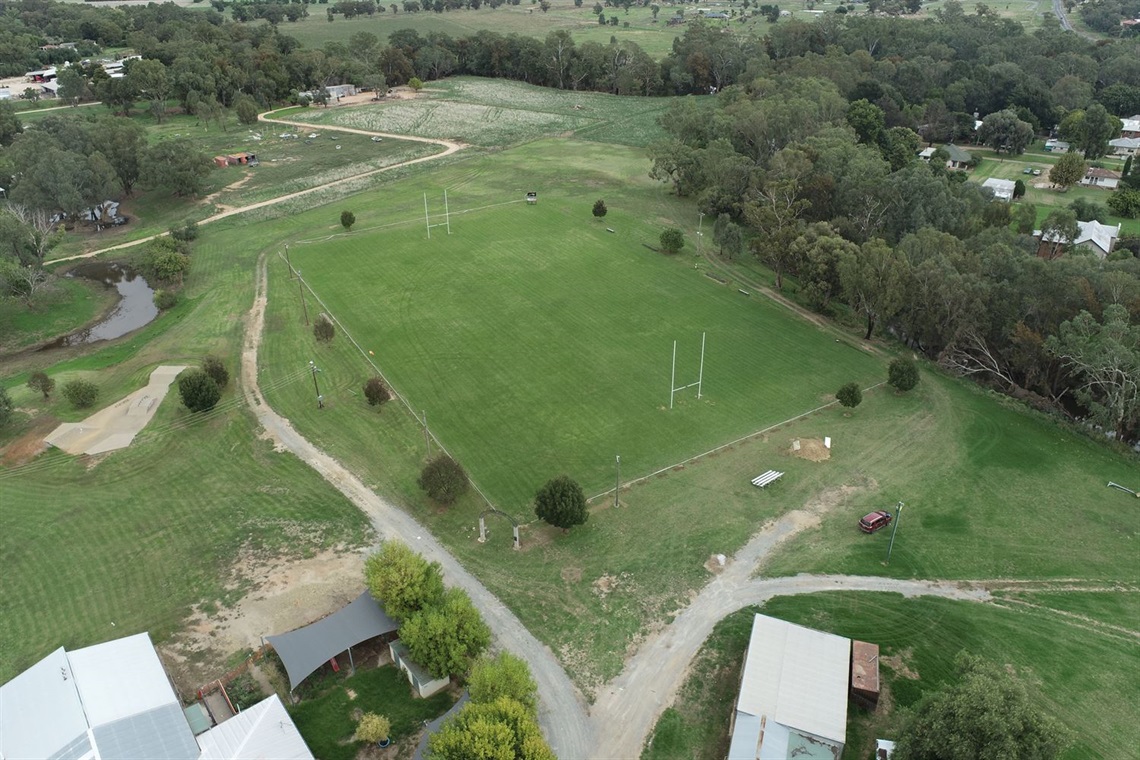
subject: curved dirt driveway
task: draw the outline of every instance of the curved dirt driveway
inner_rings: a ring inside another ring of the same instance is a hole
[[[324,131],[334,131],[371,136],[376,136],[439,145],[445,149],[441,152],[400,162],[387,166],[366,171],[309,188],[248,205],[228,209],[198,221],[200,226],[254,210],[271,206],[345,183],[400,168],[443,158],[464,149],[467,145],[449,140],[400,135],[343,127],[321,125],[320,129]],[[104,253],[129,248],[167,235],[169,233],[160,233],[85,253],[51,260],[50,264],[95,257]],[[258,116],[258,120],[270,124],[279,124],[314,129],[315,125],[292,121],[266,118],[277,111],[269,111]]]
[[[466,590],[491,628],[498,644],[510,650],[527,662],[538,685],[541,698],[539,719],[545,735],[556,753],[564,759],[591,757],[592,731],[587,718],[584,700],[550,650],[535,638],[509,610],[436,541],[434,537],[413,518],[379,497],[336,460],[314,446],[294,429],[290,423],[271,409],[260,391],[257,375],[257,356],[263,330],[267,292],[266,260],[264,253],[258,262],[255,300],[247,320],[241,359],[241,384],[248,404],[269,437],[278,446],[288,450],[313,469],[370,517],[377,533],[386,538],[398,538],[431,560],[441,562],[447,582]]]

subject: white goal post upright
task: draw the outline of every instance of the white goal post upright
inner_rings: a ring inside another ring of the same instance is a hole
[[[697,387],[697,400],[702,399],[703,381],[703,370],[705,354],[706,337],[706,333],[702,331],[701,354],[700,359],[698,381],[678,387],[675,380],[676,374],[676,353],[677,343],[675,339],[673,343],[671,379],[670,409],[674,409],[674,399],[675,393],[689,388]]]
[[[433,227],[445,226],[447,230],[447,234],[450,235],[450,219],[447,192],[445,188],[443,195],[445,210],[445,221],[432,224],[430,220],[428,201],[426,191],[424,195],[425,223],[428,240],[431,236],[430,230]]]

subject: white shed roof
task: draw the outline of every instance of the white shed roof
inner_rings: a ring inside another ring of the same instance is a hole
[[[1122,131],[1133,132],[1140,131],[1140,115],[1137,115],[1130,118],[1122,119]]]
[[[848,683],[850,667],[850,639],[814,630],[763,615],[755,616],[737,707],[738,712],[765,718],[768,724],[774,722],[791,729],[842,744],[845,743]]]
[[[56,760],[76,760],[94,756],[124,760],[196,760],[200,752],[148,635],[143,633],[68,653],[61,648],[0,688],[0,755],[11,760],[18,758],[50,757]]]
[[[995,195],[1002,196],[1003,194],[1011,196],[1015,188],[1015,181],[1006,179],[996,178],[988,178],[982,184],[982,186],[993,190]]]
[[[65,757],[78,758],[90,751],[91,746],[86,733],[88,726],[64,649],[59,648],[0,688],[0,757],[7,758]]]
[[[315,760],[277,695],[273,696],[240,713],[198,737],[198,741],[202,751],[200,760],[229,760],[239,758],[243,760]]]

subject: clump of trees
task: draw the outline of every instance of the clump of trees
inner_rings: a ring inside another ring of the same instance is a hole
[[[383,604],[388,613],[398,619],[405,620],[426,607],[436,604],[442,599],[444,591],[441,566],[434,562],[429,562],[400,541],[389,540],[382,542],[378,550],[367,558],[364,570],[366,584],[374,598]]]
[[[182,403],[192,412],[203,412],[212,410],[220,400],[223,390],[229,382],[229,373],[223,361],[215,356],[209,355],[203,358],[200,367],[185,371],[178,377],[178,386]]]
[[[205,412],[213,409],[221,397],[221,390],[213,378],[200,368],[185,370],[178,378],[178,386],[181,399],[186,408],[193,412]]]
[[[313,327],[313,334],[317,341],[326,343],[331,342],[335,336],[336,331],[333,322],[324,314],[320,314],[315,321]]]
[[[10,396],[6,388],[0,384],[0,427],[7,425],[12,419],[14,412],[14,406]]]
[[[381,405],[392,398],[391,392],[382,378],[377,375],[367,380],[363,388],[363,393],[369,405],[374,406]]]
[[[844,385],[836,392],[836,398],[841,405],[846,408],[852,409],[858,406],[862,400],[862,391],[857,383],[852,382]]]
[[[382,743],[388,740],[390,736],[391,726],[389,719],[385,716],[374,713],[365,713],[361,718],[353,737],[354,741],[361,741],[371,743]]]
[[[365,562],[365,579],[372,596],[383,605],[388,613],[402,621],[399,630],[400,639],[406,644],[413,660],[437,677],[464,675],[484,651],[490,642],[490,631],[465,592],[459,589],[444,589],[440,564],[427,560],[399,541],[387,540]]]
[[[356,220],[355,214],[349,210],[343,210],[340,215],[340,222],[344,229],[350,231]]]
[[[469,479],[462,466],[448,455],[444,454],[435,458],[425,466],[418,480],[418,484],[433,501],[443,505],[449,505],[453,503],[469,489]]]
[[[662,250],[667,254],[673,255],[679,253],[682,249],[684,245],[684,236],[681,230],[677,228],[668,228],[661,233],[659,240]]]
[[[602,218],[606,216],[608,212],[607,207],[603,199],[597,199],[593,205],[592,213],[595,218]]]
[[[42,371],[36,371],[31,374],[27,382],[27,387],[37,392],[41,393],[45,401],[49,399],[50,394],[55,388],[55,380]]]
[[[91,408],[95,403],[99,394],[98,386],[93,382],[82,379],[67,381],[62,388],[62,394],[75,408],[80,409]]]
[[[554,760],[555,756],[543,739],[537,721],[537,687],[528,667],[522,660],[504,651],[494,659],[482,659],[473,666],[468,683],[470,701],[455,717],[447,721],[429,740],[429,750],[432,757],[442,760],[470,760],[472,747],[486,747],[486,756],[513,758],[521,760]]]
[[[588,518],[588,511],[585,496],[579,484],[568,476],[563,475],[549,481],[538,490],[534,499],[536,515],[549,524],[567,530],[576,525],[584,524]]]
[[[938,760],[949,757],[1000,757],[1012,760],[1052,760],[1068,747],[1069,737],[1064,728],[1034,707],[1023,684],[999,666],[963,652],[959,654],[956,663],[958,680],[921,700],[906,723],[896,744],[895,755],[900,760]]]
[[[919,383],[919,372],[917,364],[912,359],[904,358],[897,358],[888,364],[888,384],[901,394],[911,390]]]

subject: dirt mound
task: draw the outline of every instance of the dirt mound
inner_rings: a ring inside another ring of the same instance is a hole
[[[816,462],[824,461],[830,459],[830,451],[820,439],[809,438],[807,439],[797,439],[790,444],[789,452],[795,456]],[[796,440],[799,444],[799,449],[796,448]]]
[[[43,438],[58,425],[58,420],[50,415],[43,414],[36,417],[32,427],[20,437],[14,440],[5,447],[0,448],[0,466],[7,467],[15,467],[27,463],[48,448]]]

